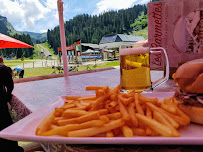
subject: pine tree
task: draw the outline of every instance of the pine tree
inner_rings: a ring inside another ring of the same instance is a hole
[[[92,15],[84,14],[78,15],[72,19],[68,21],[66,21],[64,26],[65,28],[66,40],[66,44],[67,46],[73,44],[75,41],[80,40],[84,43],[94,43],[99,44],[100,41],[102,37],[108,34],[115,33],[122,34],[130,32],[133,30],[134,26],[130,26],[134,23],[136,18],[144,13],[145,16],[147,13],[147,6],[145,5],[135,5],[135,6],[131,8],[114,11],[105,12],[102,14],[96,15]],[[47,35],[48,42],[54,50],[56,55],[58,52],[58,47],[60,47],[60,36],[59,25],[52,30],[48,30]],[[146,22],[142,20],[141,24],[141,28],[143,28],[147,26]]]

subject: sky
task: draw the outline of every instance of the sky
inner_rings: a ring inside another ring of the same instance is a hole
[[[48,29],[52,29],[59,25],[57,5],[57,0],[0,0],[0,15],[6,17],[13,26],[17,31],[26,31],[40,33],[47,32]],[[138,4],[146,4],[151,0],[62,0],[64,5],[63,6],[64,11],[63,12],[64,18],[64,22],[74,18],[76,15],[83,14],[97,15],[101,14],[106,11],[124,9],[131,7]]]

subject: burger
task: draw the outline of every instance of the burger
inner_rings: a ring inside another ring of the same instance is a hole
[[[199,59],[188,62],[181,65],[173,75],[173,78],[179,87],[176,89],[175,94],[174,96],[178,106],[182,111],[190,117],[191,121],[192,122],[200,124],[203,124],[203,58]]]

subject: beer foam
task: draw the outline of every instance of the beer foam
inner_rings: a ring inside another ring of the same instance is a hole
[[[119,54],[122,55],[127,55],[138,54],[142,54],[149,53],[150,49],[149,47],[140,47],[138,48],[124,48],[119,50]]]

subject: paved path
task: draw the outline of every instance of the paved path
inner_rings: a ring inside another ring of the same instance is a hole
[[[37,44],[37,47],[41,49],[41,51],[42,53],[43,51],[46,56],[51,55],[51,54],[48,49],[47,49],[40,44]]]
[[[40,44],[37,44],[37,46],[40,50],[41,48],[41,52],[44,52],[45,56],[52,56],[52,59],[57,59],[57,57],[53,56],[52,55],[49,50]]]

